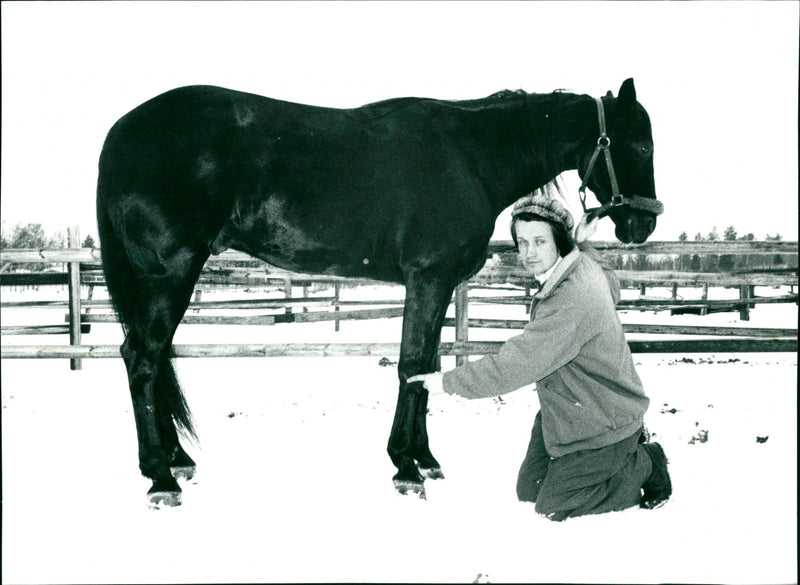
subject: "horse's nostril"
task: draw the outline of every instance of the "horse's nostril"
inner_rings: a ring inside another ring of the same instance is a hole
[[[656,227],[657,221],[655,217],[646,217],[646,234],[645,239],[651,235],[654,231]]]

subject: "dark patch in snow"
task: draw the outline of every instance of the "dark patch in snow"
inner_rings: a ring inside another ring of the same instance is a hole
[[[758,436],[756,438],[756,442],[761,444],[766,443],[769,438],[768,434],[767,436],[762,437]]]
[[[668,365],[685,364],[690,364],[694,365],[701,364],[730,364],[734,363],[749,364],[749,361],[743,361],[739,358],[718,359],[714,357],[696,359],[687,357],[681,357],[683,358],[667,361]]]
[[[393,361],[386,357],[382,357],[379,361],[378,365],[382,367],[389,367],[396,366],[398,362],[394,361]]]
[[[706,443],[708,440],[708,434],[709,434],[707,430],[698,430],[698,432],[689,440],[689,444],[694,444],[698,442],[701,443]],[[696,425],[700,425],[697,422]]]

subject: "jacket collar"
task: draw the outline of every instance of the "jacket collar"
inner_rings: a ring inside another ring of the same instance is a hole
[[[577,260],[580,255],[580,251],[576,247],[559,262],[554,271],[545,282],[541,290],[536,296],[538,298],[548,296],[552,290],[558,286],[572,269]]]
[[[555,272],[558,267],[563,260],[562,256],[558,256],[555,262],[543,273],[539,275],[535,275],[536,280],[543,286]]]

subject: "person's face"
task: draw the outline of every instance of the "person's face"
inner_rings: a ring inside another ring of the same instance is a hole
[[[526,270],[533,275],[538,275],[544,273],[555,263],[559,256],[550,225],[541,221],[521,221],[516,224],[517,241],[520,259]]]

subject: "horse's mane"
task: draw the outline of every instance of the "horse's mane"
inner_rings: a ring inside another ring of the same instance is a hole
[[[449,101],[443,102],[465,110],[479,110],[487,107],[514,104],[522,104],[528,94],[521,89],[513,90],[504,89],[482,98]]]
[[[483,99],[489,100],[495,98],[505,99],[516,96],[524,96],[528,94],[521,89],[513,90],[505,89],[494,93]]]
[[[574,105],[578,102],[587,100],[588,96],[577,94],[564,89],[558,89],[550,93],[542,94],[529,94],[526,98],[533,130],[537,135],[538,148],[531,154],[542,169],[555,169],[564,167],[564,161],[560,160],[561,149],[557,146],[564,142],[563,128],[580,123],[579,115]],[[542,193],[550,197],[565,201],[565,187],[559,176],[533,190]],[[550,122],[558,120],[556,124]]]
[[[392,98],[364,105],[357,109],[364,119],[373,119],[382,117],[409,106],[424,102],[438,103],[468,110],[479,109],[489,106],[507,103],[511,100],[516,100],[524,99],[528,94],[521,89],[515,90],[504,89],[482,98],[474,98],[462,100],[445,100],[433,98],[411,97],[404,97]]]
[[[549,198],[560,200],[563,204],[567,204],[565,193],[565,187],[560,175],[549,182],[532,191],[532,192],[544,195]]]
[[[433,98],[405,97],[393,98],[365,105],[358,109],[363,120],[373,120],[421,102],[434,102],[469,111],[475,111],[491,107],[514,106],[526,106],[535,125],[532,127],[537,131],[540,147],[530,154],[542,169],[562,168],[563,162],[557,157],[560,150],[557,146],[562,140],[559,134],[559,124],[555,125],[548,123],[545,114],[564,123],[564,115],[576,101],[583,100],[586,96],[579,95],[561,87],[549,93],[528,93],[520,89],[515,90],[503,89],[485,97],[462,100],[441,100]],[[533,189],[550,197],[565,200],[565,189],[561,177],[557,176],[549,182]]]

